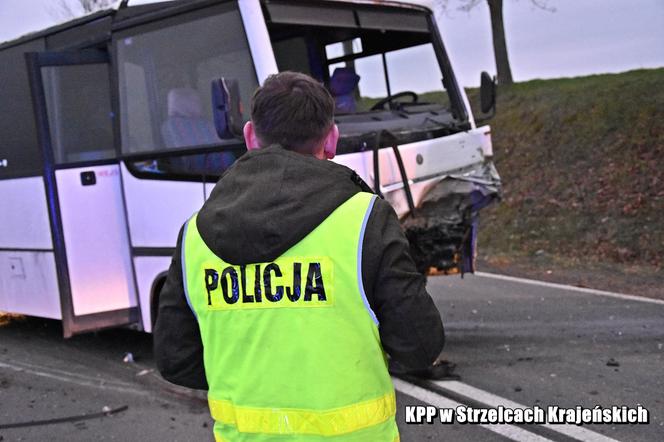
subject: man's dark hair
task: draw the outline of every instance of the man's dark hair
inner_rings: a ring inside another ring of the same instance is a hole
[[[268,77],[262,86],[257,89],[253,95],[251,102],[251,119],[254,126],[254,130],[264,147],[273,144],[279,144],[284,148],[302,153],[311,153],[314,144],[322,140],[333,125],[334,107],[334,100],[325,87],[314,79],[304,74],[290,71],[286,71]]]

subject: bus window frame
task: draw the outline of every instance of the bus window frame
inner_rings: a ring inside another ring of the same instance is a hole
[[[117,164],[120,160],[117,149],[117,140],[115,132],[116,115],[113,97],[112,76],[114,71],[111,58],[107,50],[96,47],[87,47],[82,49],[54,51],[26,52],[25,56],[28,69],[28,75],[31,82],[40,82],[39,85],[31,85],[31,94],[30,98],[33,108],[33,115],[39,132],[40,118],[37,114],[44,103],[43,113],[48,117],[48,106],[46,106],[46,99],[41,69],[45,67],[78,66],[84,65],[105,64],[109,72],[109,89],[110,109],[112,113],[112,121],[111,121],[114,151],[114,157],[95,160],[68,161],[59,163],[55,161],[52,138],[46,147],[43,139],[39,138],[39,148],[42,155],[42,165],[41,176],[46,175],[47,164],[54,170],[77,168],[91,166]],[[32,69],[39,69],[39,73],[31,72]],[[49,122],[45,121],[46,127],[49,127]],[[53,134],[49,132],[49,138]],[[34,86],[37,90],[33,91]]]
[[[11,89],[22,103],[25,106],[18,115],[14,112],[6,114],[9,126],[16,124],[20,127],[22,119],[29,119],[32,124],[29,128],[23,129],[19,136],[20,141],[18,145],[9,145],[6,140],[2,140],[3,146],[7,153],[6,157],[0,153],[0,161],[7,158],[13,164],[15,151],[28,148],[27,156],[22,158],[24,166],[20,170],[7,169],[3,167],[0,180],[5,180],[43,176],[44,172],[44,163],[41,143],[38,134],[38,127],[35,118],[29,68],[25,57],[25,53],[46,51],[46,40],[42,36],[32,39],[23,39],[16,42],[11,42],[0,45],[1,60],[7,57],[9,62],[6,66],[4,74],[8,77],[10,82],[21,83],[20,88]],[[15,55],[8,51],[16,52]],[[13,59],[8,57],[14,55]]]
[[[246,152],[246,146],[245,142],[238,139],[238,143],[232,145],[228,144],[220,145],[208,145],[201,147],[171,149],[164,152],[164,150],[152,153],[147,152],[125,156],[120,158],[128,170],[134,178],[145,179],[175,181],[198,182],[209,183],[218,181],[220,175],[194,174],[181,174],[170,172],[165,172],[161,173],[148,171],[139,170],[134,163],[147,160],[156,160],[166,158],[171,158],[181,156],[202,155],[227,151],[241,151]]]
[[[116,108],[115,113],[120,118],[115,118],[114,125],[117,131],[115,140],[118,157],[125,165],[127,169],[134,177],[142,179],[197,182],[207,182],[216,181],[219,177],[211,176],[178,174],[169,172],[161,173],[140,170],[133,164],[138,161],[217,152],[246,150],[244,139],[239,137],[229,142],[173,148],[163,148],[140,152],[128,153],[123,150],[122,141],[122,117],[121,113],[120,72],[121,63],[118,53],[119,42],[126,38],[164,29],[178,25],[235,11],[241,16],[241,11],[237,0],[229,0],[222,3],[216,2],[206,2],[199,4],[183,6],[128,20],[113,26],[110,42],[110,54],[113,66],[112,83],[112,89],[115,96],[113,101]],[[251,51],[244,22],[240,18],[240,22],[247,51],[247,56],[251,59],[253,79],[259,84],[258,75]]]
[[[429,29],[432,34],[432,44],[442,72],[443,76],[441,80],[445,89],[450,97],[451,109],[452,112],[456,111],[459,113],[455,115],[463,125],[467,125],[467,129],[471,130],[470,121],[470,115],[462,96],[461,91],[441,36],[432,12],[428,11],[426,15]]]

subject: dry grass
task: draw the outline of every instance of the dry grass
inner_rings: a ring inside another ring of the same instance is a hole
[[[479,253],[495,253],[531,256],[544,253],[577,262],[591,261],[652,266],[661,270],[664,261],[664,69],[631,71],[627,73],[521,83],[499,90],[498,115],[491,122],[496,164],[504,182],[505,196],[503,203],[482,212]],[[477,91],[469,91],[472,99]]]

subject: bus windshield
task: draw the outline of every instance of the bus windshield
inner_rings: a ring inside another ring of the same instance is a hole
[[[280,1],[273,0],[265,3],[268,28],[279,71],[288,70],[306,73],[326,84],[335,99],[336,121],[341,131],[340,153],[358,150],[361,145],[358,138],[365,138],[369,134],[388,130],[403,143],[443,135],[460,130],[458,105],[445,87],[451,79],[443,75],[444,52],[436,44],[430,28],[428,14],[422,10],[368,5],[349,5]]]

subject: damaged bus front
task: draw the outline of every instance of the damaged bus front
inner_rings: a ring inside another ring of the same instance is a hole
[[[499,197],[500,179],[492,162],[492,149],[489,126],[477,127],[464,92],[458,85],[431,10],[417,2],[309,1],[267,0],[261,4],[278,71],[290,70],[306,73],[326,84],[336,100],[336,122],[341,134],[336,161],[353,169],[394,207],[400,217],[411,244],[411,251],[420,272],[473,272],[479,210]],[[482,111],[492,111],[495,96],[493,81],[484,72],[482,90]]]

